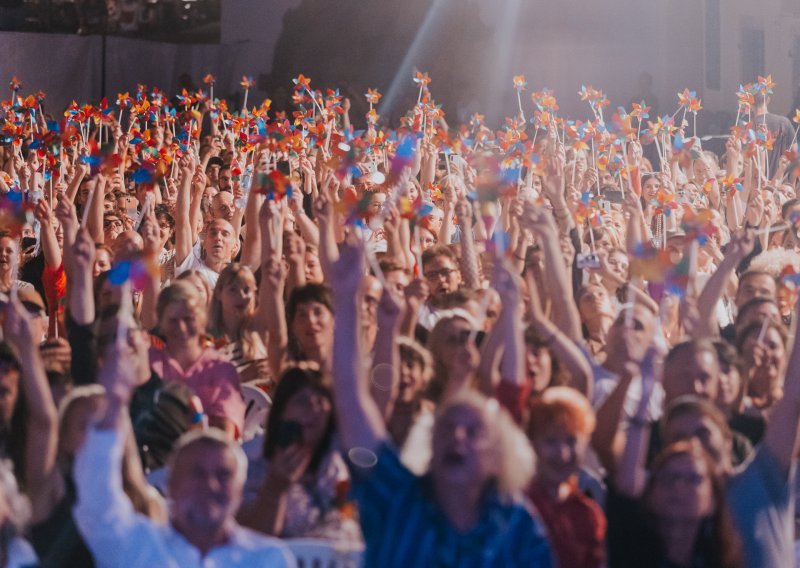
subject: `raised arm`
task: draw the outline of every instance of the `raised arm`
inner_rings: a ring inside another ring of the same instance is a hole
[[[58,414],[52,397],[39,350],[39,338],[34,336],[29,315],[18,300],[12,299],[5,308],[4,337],[14,348],[18,354],[22,370],[21,383],[23,397],[25,401],[27,434],[24,467],[26,482],[26,492],[31,500],[34,522],[41,521],[47,518],[63,495],[63,484],[56,468],[56,459],[58,444]]]
[[[373,379],[370,383],[372,396],[379,408],[382,416],[388,421],[392,414],[399,387],[401,362],[397,339],[399,335],[403,312],[403,303],[395,297],[388,288],[384,287],[381,299],[377,311],[377,319],[378,329],[375,341],[372,368]]]
[[[135,513],[132,503],[123,490],[122,471],[122,459],[129,421],[127,411],[133,391],[139,382],[140,361],[146,350],[146,343],[139,333],[134,332],[128,342],[115,341],[107,352],[99,375],[100,381],[106,389],[106,404],[104,412],[98,423],[89,429],[84,443],[76,455],[73,474],[77,490],[77,503],[73,510],[74,519],[88,547],[96,558],[105,558],[108,566],[121,566],[122,561],[113,562],[113,558],[128,558],[140,551],[130,549],[140,540],[129,538],[137,530],[148,530],[149,522]]]
[[[755,239],[753,231],[747,230],[734,236],[731,240],[729,249],[721,261],[717,269],[708,280],[699,296],[697,303],[699,313],[697,329],[693,331],[692,335],[694,339],[717,336],[718,330],[715,314],[715,308],[736,268],[752,251],[755,244]]]
[[[183,156],[180,161],[180,169],[181,175],[176,202],[175,213],[175,264],[179,265],[183,263],[189,255],[194,244],[193,237],[193,230],[189,213],[190,201],[190,194],[192,182],[193,166],[191,159],[187,156]]]
[[[90,166],[80,161],[75,168],[74,174],[70,181],[66,191],[66,196],[69,201],[74,203],[79,187],[82,182],[89,174],[90,170]]]
[[[775,405],[769,418],[764,435],[763,443],[764,447],[771,455],[778,465],[782,476],[788,478],[791,470],[791,466],[797,455],[800,430],[800,333],[796,332],[783,386],[783,396]],[[800,301],[795,306],[795,319],[800,318]]]
[[[34,214],[36,219],[39,221],[41,229],[40,234],[42,250],[47,266],[56,271],[61,265],[62,261],[62,254],[56,238],[54,227],[52,221],[52,214],[49,206],[46,200],[42,199],[37,204]]]
[[[572,290],[564,263],[557,230],[550,215],[546,210],[528,201],[524,207],[522,221],[537,237],[544,255],[544,282],[552,300],[552,320],[561,331],[571,340],[577,343],[582,341],[580,318],[578,311],[572,296]]]
[[[331,266],[332,274],[331,282],[335,309],[336,327],[333,348],[333,360],[334,400],[338,427],[346,450],[360,449],[375,453],[378,447],[387,437],[386,427],[378,407],[370,394],[365,374],[366,368],[364,361],[365,354],[361,345],[361,318],[359,312],[360,295],[359,290],[363,273],[363,250],[358,244],[346,243],[341,248],[339,260]]]
[[[334,210],[335,193],[338,189],[338,184],[332,172],[327,170],[323,175],[320,193],[314,204],[315,216],[319,224],[319,256],[324,275],[329,279],[331,266],[338,258],[338,250],[336,238],[336,230],[337,216]]]
[[[262,205],[259,218],[262,241],[261,246],[263,257],[261,268],[261,281],[259,291],[259,312],[269,314],[266,328],[268,336],[267,347],[272,376],[279,377],[282,368],[288,356],[288,334],[284,303],[284,293],[286,273],[282,258],[282,235],[279,226],[283,227],[283,216],[272,210],[277,208],[274,202],[266,201]]]
[[[498,380],[521,388],[525,382],[524,361],[525,351],[521,318],[519,285],[512,269],[502,259],[498,259],[495,269],[492,286],[499,294],[501,301],[501,310],[497,321],[489,334],[481,351],[480,363],[476,372],[482,392],[488,396],[494,396]],[[511,409],[515,414],[518,409]]]
[[[88,218],[87,216],[86,227],[93,239],[95,243],[104,244],[105,238],[103,224],[104,203],[107,179],[104,175],[99,175],[95,177],[94,186],[90,194],[90,203],[84,205],[84,207],[89,207]]]
[[[587,399],[592,400],[593,392],[593,371],[586,357],[576,344],[563,333],[545,316],[536,280],[532,274],[527,273],[526,280],[530,296],[529,315],[530,324],[538,336],[543,338],[548,347],[563,369],[569,372],[571,379],[571,386],[585,395]]]
[[[654,382],[653,377],[639,379],[640,372],[636,364],[627,364],[624,374],[642,381],[642,396],[640,400],[636,416],[629,423],[625,435],[624,448],[613,473],[615,487],[618,492],[629,497],[639,497],[644,490],[646,479],[646,458],[651,428],[651,424],[646,418],[647,409]]]
[[[473,223],[472,207],[467,199],[463,198],[456,205],[455,211],[461,231],[461,255],[460,260],[461,272],[464,277],[464,286],[471,289],[477,289],[481,287],[480,271],[478,266],[477,253],[475,247],[475,240],[472,227]]]
[[[622,454],[625,442],[625,435],[619,430],[624,411],[624,405],[628,390],[636,374],[629,372],[630,367],[623,366],[624,371],[620,376],[618,381],[610,395],[600,404],[596,411],[596,427],[591,440],[592,445],[601,463],[606,470],[612,472],[617,468],[619,456]],[[631,332],[626,328],[619,332],[626,336]],[[625,345],[630,340],[624,337]]]
[[[160,271],[153,273],[146,271],[145,283],[142,292],[142,305],[140,313],[140,321],[143,329],[148,330],[153,329],[157,324],[156,302],[161,288],[161,276]],[[161,242],[158,222],[152,207],[143,221],[141,231],[144,245],[143,250],[143,256],[151,262],[155,262],[161,249]]]

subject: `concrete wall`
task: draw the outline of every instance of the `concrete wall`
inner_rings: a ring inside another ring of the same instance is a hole
[[[698,91],[707,110],[736,110],[736,87],[757,78],[742,76],[743,49],[742,30],[749,27],[765,30],[765,68],[777,83],[772,110],[788,113],[799,77],[795,77],[794,37],[800,37],[800,0],[721,0],[721,87],[714,91],[705,86],[704,0],[622,0],[601,2],[508,0],[478,0],[483,21],[495,31],[489,47],[471,71],[485,78],[462,111],[496,109],[499,116],[515,113],[516,97],[510,81],[513,74],[524,73],[530,85],[528,93],[546,86],[555,89],[563,113],[586,118],[589,107],[578,99],[577,91],[583,83],[605,90],[614,106],[627,103],[643,70],[654,75],[654,89],[660,100],[662,114],[678,107],[676,93],[686,87]],[[108,94],[111,99],[118,91],[134,89],[139,82],[174,90],[177,76],[187,70],[197,81],[208,71],[218,76],[217,93],[223,96],[240,94],[239,79],[245,74],[257,77],[270,72],[275,46],[285,14],[302,0],[226,0],[222,4],[221,45],[176,45],[108,37]],[[101,38],[97,37],[0,33],[0,85],[15,74],[23,81],[26,91],[45,90],[52,106],[66,105],[72,98],[87,100],[99,98]],[[268,94],[255,89],[250,100],[259,100]],[[385,41],[392,41],[392,30],[386,30]],[[348,64],[333,58],[331,64]],[[445,109],[452,116],[456,109]]]

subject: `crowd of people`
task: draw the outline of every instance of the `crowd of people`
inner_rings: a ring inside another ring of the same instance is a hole
[[[736,121],[721,156],[705,150],[693,124],[702,102],[688,89],[679,95],[675,114],[650,118],[646,100],[611,113],[601,90],[581,88],[591,120],[562,118],[551,90],[528,93],[524,76],[513,78],[519,96],[503,128],[494,133],[477,114],[468,125],[451,126],[433,99],[428,74],[417,73],[418,101],[394,130],[381,123],[378,91],[367,92],[367,117],[350,117],[350,102],[334,90],[316,91],[302,74],[294,80],[294,113],[273,111],[268,101],[235,112],[213,95],[214,77],[204,78],[206,91],[166,94],[143,86],[96,105],[74,103],[62,113],[43,113],[44,94],[25,96],[14,78],[0,133],[0,298],[2,313],[0,372],[0,566],[295,566],[296,539],[314,539],[361,566],[540,567],[785,567],[795,565],[795,469],[800,421],[800,340],[794,330],[800,267],[800,206],[795,132],[789,120],[770,113],[771,77],[740,88]]]

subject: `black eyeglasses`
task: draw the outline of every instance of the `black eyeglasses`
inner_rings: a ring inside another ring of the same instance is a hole
[[[425,278],[431,280],[442,278],[448,278],[451,273],[455,272],[455,268],[441,268],[443,269],[429,271],[424,273]]]

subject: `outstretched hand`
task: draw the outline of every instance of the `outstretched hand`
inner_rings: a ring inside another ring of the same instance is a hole
[[[359,289],[364,273],[364,245],[352,232],[340,248],[338,260],[331,264],[331,285],[335,296],[340,296],[342,300],[348,297],[355,297]]]

